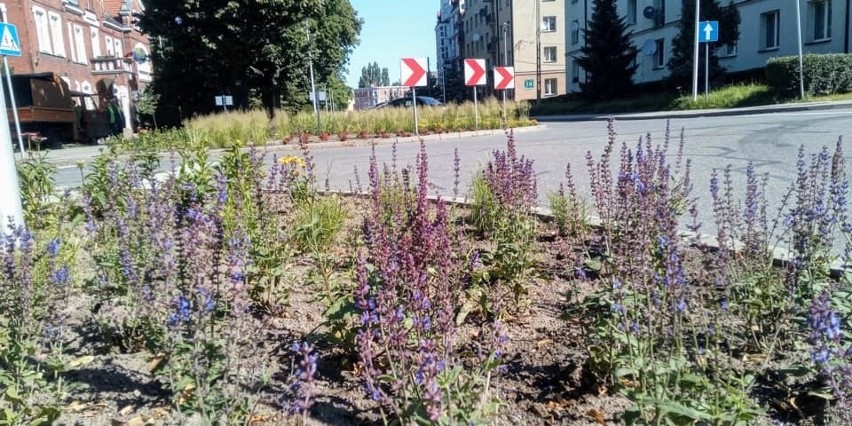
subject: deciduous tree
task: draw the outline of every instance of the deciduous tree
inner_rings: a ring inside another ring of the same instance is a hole
[[[139,24],[151,39],[156,79],[152,87],[161,97],[161,115],[173,124],[194,114],[214,111],[214,96],[218,94],[232,94],[237,108],[248,106],[250,97],[259,97],[270,113],[278,107],[299,108],[308,102],[309,88],[308,63],[313,61],[316,79],[323,82],[342,70],[352,49],[357,43],[362,23],[348,0],[145,0],[145,13]]]

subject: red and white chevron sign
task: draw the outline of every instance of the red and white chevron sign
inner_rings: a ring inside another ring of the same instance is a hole
[[[468,86],[477,86],[486,84],[486,80],[485,59],[465,59],[464,66],[465,84]]]
[[[417,58],[401,58],[401,77],[400,81],[402,86],[413,87],[427,86],[426,60]]]
[[[494,70],[495,74],[494,83],[494,89],[499,90],[514,89],[515,86],[514,69],[513,67],[495,67]]]

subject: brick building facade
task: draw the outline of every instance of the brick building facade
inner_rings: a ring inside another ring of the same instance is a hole
[[[22,74],[52,72],[64,80],[72,91],[93,94],[85,108],[103,110],[110,99],[116,99],[121,105],[125,119],[125,129],[133,129],[134,103],[151,79],[153,68],[149,57],[150,44],[146,35],[142,34],[137,25],[138,17],[144,10],[141,0],[0,0],[0,13],[3,21],[13,24],[17,27],[22,57],[9,57],[9,64],[14,74]]]

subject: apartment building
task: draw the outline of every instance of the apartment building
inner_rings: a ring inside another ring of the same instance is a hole
[[[22,57],[9,57],[10,68],[17,74],[52,72],[64,80],[72,91],[96,95],[87,100],[90,109],[103,109],[109,99],[114,98],[119,102],[124,112],[126,129],[133,129],[134,103],[152,77],[149,40],[137,26],[138,17],[144,12],[144,6],[140,0],[0,0],[0,11],[3,21],[16,25]]]
[[[452,0],[442,2],[441,17],[435,31],[440,31],[442,20],[450,23],[455,22],[454,30],[446,32],[444,43],[456,47],[451,52],[456,54],[455,59],[451,56],[445,57],[451,68],[446,72],[464,72],[460,61],[465,58],[485,59],[488,72],[487,86],[480,88],[480,93],[486,96],[495,94],[493,87],[493,67],[498,66],[514,66],[516,77],[515,90],[509,92],[509,97],[518,100],[533,100],[565,93],[566,87],[564,24],[565,0]],[[438,34],[439,59],[442,36]],[[443,8],[448,2],[450,7]]]
[[[741,17],[739,42],[716,53],[721,65],[731,72],[755,71],[765,67],[766,61],[772,57],[796,55],[798,51],[796,2],[789,0],[734,0]],[[633,44],[638,48],[637,62],[639,66],[633,82],[640,83],[660,81],[669,75],[666,66],[672,51],[672,41],[678,34],[677,25],[681,18],[681,0],[619,0],[617,6],[624,16],[632,33]],[[852,12],[847,0],[799,0],[802,34],[802,48],[804,53],[850,53],[850,45]],[[592,0],[566,0],[565,13],[569,18],[566,42],[568,46],[568,58],[567,79],[569,92],[580,91],[579,83],[585,79],[583,71],[576,62],[583,42],[583,30],[592,14]],[[726,28],[719,28],[721,34]]]
[[[458,59],[458,38],[456,34],[456,18],[458,14],[454,12],[458,5],[458,1],[450,0],[442,0],[440,9],[437,15],[437,21],[435,30],[436,34],[437,65],[438,79],[440,80],[445,77],[445,69],[451,68],[453,63]]]

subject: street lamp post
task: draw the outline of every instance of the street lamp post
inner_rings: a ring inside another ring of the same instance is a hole
[[[508,30],[508,21],[502,24],[503,30],[503,67],[509,67],[508,52],[507,34]],[[508,118],[506,112],[507,90],[503,89],[502,93],[503,109],[503,114],[504,118],[508,123]]]
[[[799,78],[800,96],[803,101],[805,98],[803,68],[802,34],[801,25],[801,20],[800,1],[796,0],[797,33],[798,60],[799,68]]]
[[[697,101],[698,89],[699,45],[699,31],[700,9],[700,0],[695,0],[695,11],[694,34],[694,46],[693,69],[693,101]]]
[[[311,84],[311,95],[313,99],[313,110],[316,115],[317,125],[317,132],[319,133],[321,129],[320,113],[318,107],[318,102],[316,89],[315,82],[313,65],[312,50],[310,44],[310,36],[309,25],[307,21],[305,24],[308,44],[309,64],[309,68]]]

